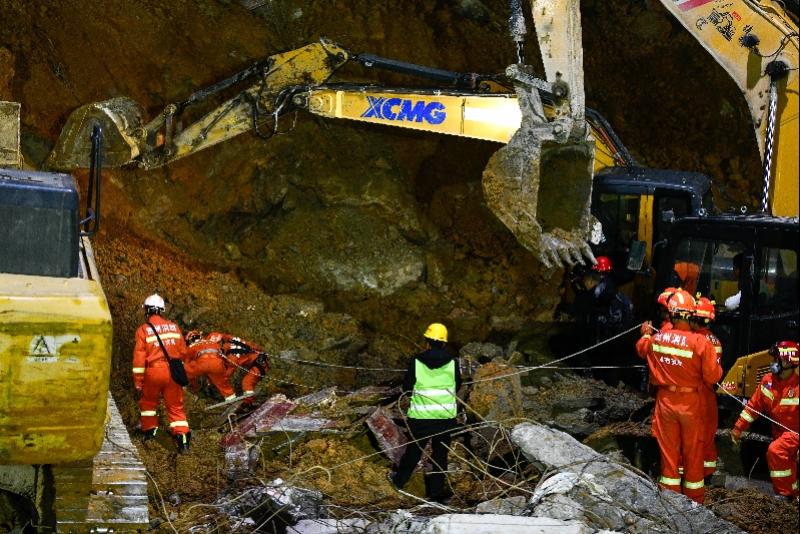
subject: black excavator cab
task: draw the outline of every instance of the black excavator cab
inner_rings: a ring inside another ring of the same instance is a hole
[[[601,242],[593,246],[594,256],[608,256],[614,265],[613,276],[618,287],[632,299],[638,315],[645,316],[650,310],[655,278],[654,272],[663,254],[668,232],[674,221],[685,217],[703,215],[712,211],[711,180],[708,176],[698,173],[635,167],[612,167],[596,175],[593,182],[592,213],[602,226]]]
[[[717,314],[711,329],[723,344],[722,367],[729,370],[738,357],[767,349],[777,340],[798,339],[798,272],[797,257],[800,246],[800,225],[796,219],[757,215],[719,215],[706,217],[689,217],[676,221],[672,226],[668,242],[663,252],[658,271],[657,289],[680,286],[692,293],[699,292],[715,301]]]

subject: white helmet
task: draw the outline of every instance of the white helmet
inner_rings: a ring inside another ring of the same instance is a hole
[[[158,309],[163,311],[165,308],[165,303],[162,297],[156,293],[151,295],[146,298],[144,302],[143,307],[147,309]]]

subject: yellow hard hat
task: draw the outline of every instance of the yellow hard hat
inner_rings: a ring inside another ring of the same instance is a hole
[[[427,328],[424,334],[424,337],[433,340],[443,342],[447,342],[448,335],[447,328],[443,324],[439,323],[431,323]]]

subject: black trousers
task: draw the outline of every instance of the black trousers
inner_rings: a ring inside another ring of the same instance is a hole
[[[399,463],[394,480],[395,484],[401,488],[407,483],[419,461],[426,444],[430,440],[432,449],[431,458],[433,466],[432,472],[426,475],[426,496],[430,499],[436,499],[443,495],[445,488],[445,477],[444,473],[447,469],[448,446],[451,440],[451,433],[457,427],[456,419],[407,419],[410,436],[406,449]]]

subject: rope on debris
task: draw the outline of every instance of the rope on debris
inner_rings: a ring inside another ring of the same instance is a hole
[[[626,335],[631,332],[640,328],[645,323],[640,323],[616,335],[601,341],[594,345],[587,347],[576,352],[558,359],[537,366],[525,367],[515,372],[464,382],[464,384],[472,384],[502,379],[512,376],[524,374],[534,370],[545,369],[549,368],[552,369],[554,364],[573,358],[591,350],[604,344],[612,341]]]
[[[299,363],[313,366],[335,368],[371,371],[392,372],[405,372],[407,369],[370,367],[360,366],[356,366],[337,364],[308,360],[278,355],[278,358],[285,361],[295,363]]]

